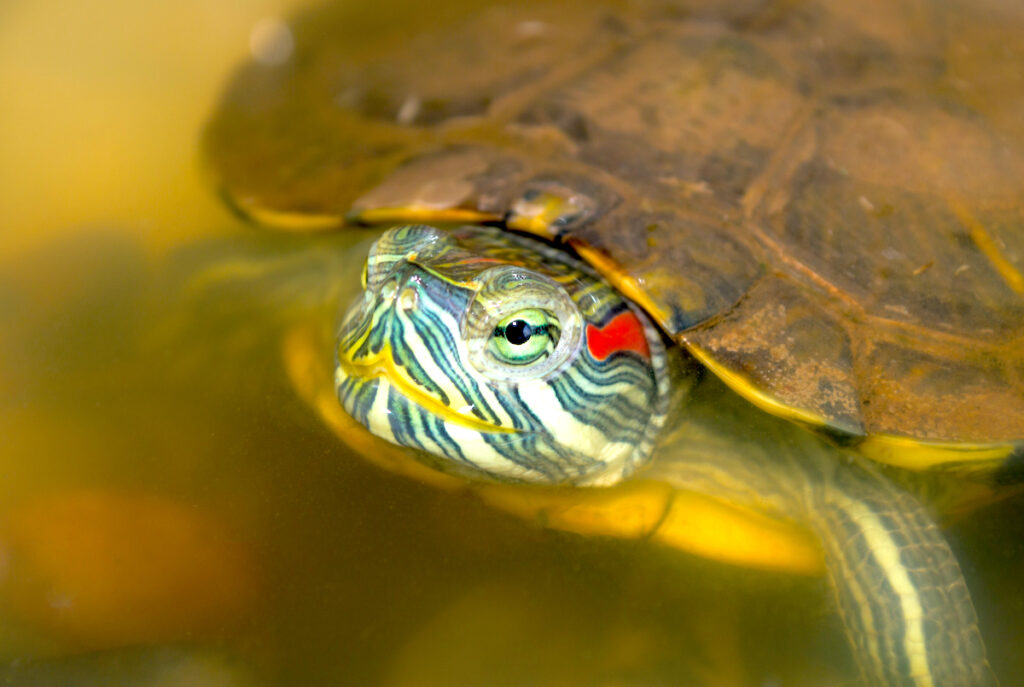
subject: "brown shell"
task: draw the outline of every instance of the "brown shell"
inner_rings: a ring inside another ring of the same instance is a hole
[[[810,2],[739,0],[728,3],[524,3],[479,9],[474,2],[448,5],[392,22],[387,7],[375,2],[372,17],[345,10],[319,10],[293,22],[297,52],[284,66],[246,65],[237,75],[206,131],[205,150],[225,194],[244,212],[269,223],[337,225],[349,221],[474,219],[499,222],[567,241],[644,304],[666,329],[734,386],[781,410],[853,435],[891,434],[938,442],[993,442],[1024,439],[1024,10],[1014,3],[870,0]]]

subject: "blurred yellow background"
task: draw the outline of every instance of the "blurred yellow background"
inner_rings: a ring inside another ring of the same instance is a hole
[[[161,0],[140,2],[136,0],[7,0],[0,8],[0,184],[0,257],[13,258],[50,238],[97,226],[126,228],[144,238],[146,246],[157,250],[223,220],[225,212],[198,174],[197,135],[225,79],[236,64],[250,56],[250,44],[261,20],[286,14],[306,0]]]

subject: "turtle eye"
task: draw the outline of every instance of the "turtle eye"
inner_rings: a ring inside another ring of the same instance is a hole
[[[557,318],[543,309],[525,309],[512,314],[499,322],[495,327],[487,351],[500,362],[513,365],[525,365],[547,357],[557,346],[560,331]]]

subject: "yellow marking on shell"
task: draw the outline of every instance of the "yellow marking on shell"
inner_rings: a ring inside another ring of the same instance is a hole
[[[579,212],[580,208],[572,202],[572,199],[554,193],[541,193],[533,200],[520,199],[514,204],[506,221],[506,226],[511,229],[528,232],[547,238],[552,238],[553,234],[551,230],[554,222],[566,214]]]
[[[859,501],[843,499],[841,506],[858,526],[863,537],[876,562],[884,571],[885,578],[898,598],[904,624],[903,647],[910,664],[910,673],[919,687],[934,687],[929,666],[923,624],[924,614],[917,591],[901,559],[900,548],[872,510]]]
[[[545,219],[537,217],[521,216],[509,218],[506,222],[506,226],[510,229],[526,232],[544,237],[550,238],[549,230],[550,226],[549,222]]]
[[[876,434],[867,437],[857,445],[857,450],[864,455],[878,462],[913,470],[922,470],[946,463],[978,463],[980,467],[993,466],[1007,459],[1017,447],[1012,443],[984,444],[941,442],[929,442],[896,435]]]
[[[971,239],[1012,290],[1019,294],[1024,294],[1024,275],[1008,260],[1003,256],[995,241],[981,222],[971,213],[966,204],[957,198],[951,198],[948,203],[954,213],[963,225],[969,229]]]
[[[670,316],[668,311],[654,302],[650,297],[638,279],[625,273],[623,269],[611,258],[602,252],[580,241],[570,239],[569,243],[576,252],[618,290],[623,295],[637,304],[666,329],[670,322]]]
[[[773,415],[795,422],[816,427],[822,427],[827,425],[826,420],[820,416],[809,411],[787,405],[769,395],[755,385],[743,375],[727,368],[720,364],[707,352],[698,346],[687,342],[687,348],[696,359],[740,395],[758,407]]]
[[[501,215],[464,208],[440,208],[425,206],[408,206],[406,207],[376,208],[361,210],[354,210],[347,214],[349,221],[368,224],[442,223],[478,224],[501,221]]]
[[[342,351],[339,355],[339,366],[346,375],[366,380],[383,377],[408,399],[443,420],[478,432],[491,433],[515,433],[520,431],[512,427],[505,427],[481,420],[470,414],[457,411],[430,395],[421,390],[417,384],[406,376],[394,362],[389,345],[384,345],[379,353],[358,362],[349,359]]]
[[[231,201],[242,213],[258,224],[281,230],[300,232],[330,231],[341,228],[345,223],[342,215],[282,211],[274,210],[247,203],[243,200],[235,198]]]

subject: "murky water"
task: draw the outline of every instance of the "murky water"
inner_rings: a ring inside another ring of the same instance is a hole
[[[359,252],[371,233],[318,238],[266,235],[240,225],[206,189],[196,161],[197,132],[232,64],[261,44],[253,29],[298,3],[260,0],[216,8],[200,1],[153,4],[111,0],[84,6],[65,0],[0,7],[0,81],[10,95],[0,115],[0,525],[0,671],[15,684],[353,685],[848,685],[855,673],[824,581],[734,569],[636,541],[598,540],[552,531],[494,511],[475,500],[382,472],[350,453],[295,394],[282,361],[282,343],[297,323],[334,312],[358,286]],[[1024,675],[1024,586],[1024,503],[1016,499],[979,511],[948,531],[974,595],[993,665],[1007,687]],[[327,299],[320,292],[327,272],[343,284]]]

